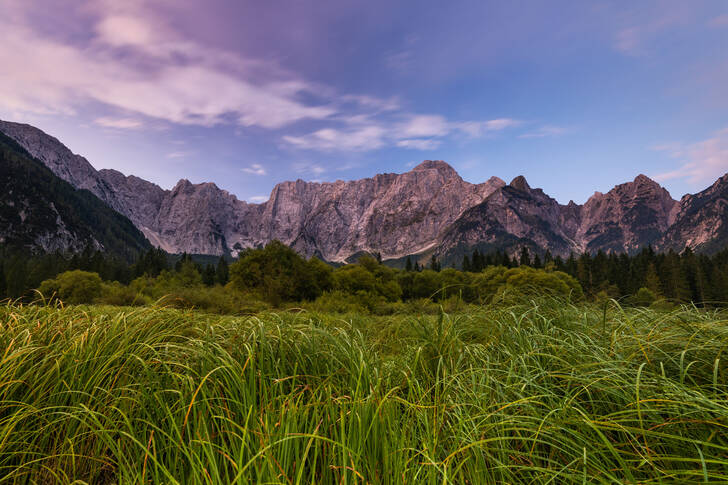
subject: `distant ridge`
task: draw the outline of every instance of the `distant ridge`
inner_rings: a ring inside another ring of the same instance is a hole
[[[317,183],[298,180],[277,184],[266,203],[249,204],[211,183],[193,184],[182,178],[171,191],[134,176],[126,176],[114,170],[96,171],[86,159],[74,154],[58,140],[29,125],[0,121],[0,132],[5,133],[57,175],[77,188],[87,189],[119,213],[129,218],[151,243],[168,251],[215,255],[230,254],[277,239],[305,255],[340,262],[362,252],[377,253],[387,260],[418,254],[423,259],[432,255],[450,262],[474,250],[504,250],[512,255],[525,246],[535,252],[566,256],[572,252],[633,252],[649,244],[660,250],[692,248],[698,251],[714,252],[728,245],[727,206],[728,174],[701,193],[675,201],[664,188],[644,175],[639,175],[632,181],[619,185],[605,194],[595,193],[584,205],[559,203],[539,189],[532,189],[523,175],[506,184],[496,176],[481,184],[467,183],[447,162],[427,160],[403,174],[386,173],[359,180]]]
[[[4,253],[78,252],[88,248],[105,251],[130,262],[142,251],[151,247],[142,233],[125,217],[111,208],[88,190],[79,190],[57,176],[42,163],[35,159],[13,140],[0,133],[0,248]]]

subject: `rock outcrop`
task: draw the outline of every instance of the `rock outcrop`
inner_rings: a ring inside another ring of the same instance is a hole
[[[596,193],[586,201],[580,212],[581,219],[575,238],[579,252],[595,252],[601,250],[607,252],[633,252],[658,240],[671,224],[677,203],[664,188],[644,175],[639,175],[631,182],[616,186],[606,194]]]
[[[536,252],[542,252],[548,249],[556,254],[567,254],[576,246],[565,231],[563,222],[565,218],[564,211],[557,201],[548,196],[540,189],[532,189],[522,175],[514,179],[509,185],[501,187],[480,203],[465,211],[443,234],[436,256],[450,264],[459,263],[463,255],[470,253],[475,249],[485,253],[497,250],[503,250],[510,254],[517,252],[521,247],[525,246]]]
[[[71,184],[57,176],[41,161],[34,158],[14,140],[0,133],[0,248],[10,254],[14,252],[78,252],[86,248],[106,251],[129,261],[150,245],[141,232],[125,217],[88,191],[75,189]]]
[[[402,174],[381,174],[374,177],[355,181],[327,183],[287,182],[277,185],[265,207],[261,219],[265,227],[261,240],[277,239],[308,255],[317,255],[328,260],[341,261],[358,252],[379,252],[384,259],[394,259],[435,246],[442,230],[457,219],[466,209],[478,203],[505,183],[495,177],[482,184],[471,184],[462,180],[452,167],[441,161],[425,161],[410,171]]]
[[[673,217],[673,222],[656,245],[657,250],[669,250],[682,251],[686,246],[697,252],[713,253],[728,247],[728,173],[715,182],[712,186],[697,194],[684,196],[676,206]]]
[[[531,188],[524,177],[516,177],[508,186],[496,176],[481,184],[466,183],[451,166],[442,161],[425,161],[404,174],[387,173],[359,180],[316,183],[299,180],[276,184],[267,203],[249,204],[211,183],[193,184],[183,178],[169,191],[150,182],[112,170],[96,170],[85,158],[74,154],[58,140],[29,125],[0,121],[0,129],[58,176],[78,189],[87,189],[119,213],[129,218],[151,243],[173,253],[232,254],[277,239],[309,257],[314,255],[330,261],[343,261],[363,252],[378,253],[385,259],[398,259],[414,253],[429,257],[433,253],[451,263],[476,248],[482,251],[505,250],[512,255],[523,247],[564,256],[572,252],[633,252],[651,243],[658,249],[682,250],[687,245],[699,251],[714,251],[728,244],[728,175],[700,194],[685,196],[678,204],[662,186],[642,175],[603,194],[597,192],[582,206],[571,201],[563,206],[540,190]]]

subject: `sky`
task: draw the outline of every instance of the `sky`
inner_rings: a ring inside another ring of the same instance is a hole
[[[0,0],[0,119],[30,123],[50,133],[99,168],[113,168],[171,188],[182,177],[196,183],[210,181],[249,202],[265,201],[276,183],[299,178],[311,181],[351,180],[385,172],[405,172],[424,159],[446,160],[469,182],[478,183],[496,175],[507,182],[519,174],[562,203],[583,203],[595,191],[604,192],[643,173],[662,183],[675,198],[704,189],[728,170],[728,0],[642,0],[638,2],[559,0],[393,1],[115,0]]]

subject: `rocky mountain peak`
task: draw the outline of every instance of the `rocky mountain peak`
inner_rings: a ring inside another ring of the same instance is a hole
[[[300,180],[280,183],[273,190],[267,203],[249,204],[211,183],[194,184],[183,178],[169,191],[140,178],[113,170],[95,170],[87,160],[73,153],[58,140],[32,126],[0,121],[0,130],[76,189],[88,189],[113,209],[129,218],[153,244],[172,252],[219,254],[259,246],[276,238],[307,256],[316,255],[330,261],[342,261],[359,252],[378,252],[385,258],[400,258],[411,254],[443,255],[459,250],[460,257],[477,246],[481,251],[503,250],[516,251],[525,246],[565,256],[571,251],[634,251],[650,243],[659,248],[714,250],[728,241],[728,173],[700,194],[686,195],[678,204],[664,188],[644,174],[605,193],[596,192],[583,206],[570,201],[563,206],[539,189],[532,189],[523,175],[513,179],[508,186],[497,176],[477,185],[464,181],[450,165],[440,160],[425,160],[408,172],[382,174],[358,180],[317,183]]]
[[[633,182],[637,184],[642,184],[659,185],[654,180],[643,174],[638,174],[635,178]]]
[[[513,188],[522,191],[527,192],[531,190],[531,188],[523,175],[519,175],[512,180],[509,185]]]
[[[600,250],[609,252],[634,251],[656,241],[669,226],[674,216],[674,210],[677,203],[663,187],[645,175],[640,174],[633,181],[618,185],[605,194],[597,192],[585,203],[581,212],[581,225],[576,234],[576,240],[584,250],[592,252]]]
[[[411,170],[414,172],[419,171],[432,170],[436,170],[441,173],[452,175],[452,174],[457,175],[457,173],[453,167],[447,163],[441,160],[426,160],[416,166]]]
[[[712,253],[724,248],[728,245],[728,174],[725,174],[709,187],[701,192],[691,195],[685,195],[676,206],[673,222],[656,246],[660,250],[672,249],[680,252],[687,246],[694,250]]]

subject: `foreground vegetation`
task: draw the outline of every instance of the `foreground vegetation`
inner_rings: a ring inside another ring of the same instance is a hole
[[[249,317],[217,316],[194,311],[150,307],[132,308],[9,304],[0,308],[0,478],[7,483],[306,483],[728,483],[728,392],[724,351],[728,343],[728,314],[686,306],[670,311],[623,309],[613,302],[599,305],[547,298],[525,298],[516,303],[498,303],[454,314],[389,316],[333,315],[302,311],[263,312]]]
[[[543,292],[576,298],[581,294],[590,301],[603,301],[613,298],[624,304],[648,306],[654,303],[661,307],[693,302],[701,306],[719,306],[728,300],[728,249],[709,255],[692,253],[689,248],[678,254],[674,252],[656,253],[649,247],[631,255],[609,253],[572,255],[568,258],[552,257],[549,253],[532,255],[523,247],[518,258],[499,252],[481,254],[476,250],[456,267],[442,267],[434,256],[425,266],[407,257],[403,268],[397,269],[370,256],[362,256],[354,263],[335,268],[315,258],[306,260],[279,242],[273,241],[264,248],[244,250],[236,261],[208,256],[170,255],[159,249],[150,249],[130,264],[109,254],[87,250],[77,254],[31,254],[14,252],[0,245],[0,298],[36,300],[35,292],[45,281],[58,279],[65,272],[81,271],[98,275],[93,291],[66,295],[57,292],[65,282],[48,283],[42,293],[48,298],[54,291],[65,301],[122,305],[145,305],[165,297],[168,304],[230,314],[250,313],[271,306],[280,308],[320,299],[315,308],[329,311],[354,310],[376,314],[397,313],[406,304],[425,299],[441,303],[449,298],[480,305],[491,300],[497,292],[485,282],[497,280],[499,286],[521,287],[532,282]]]

